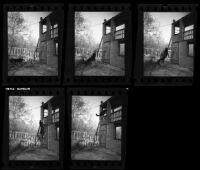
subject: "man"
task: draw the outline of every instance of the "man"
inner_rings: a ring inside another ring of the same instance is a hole
[[[39,126],[40,130],[40,134],[43,140],[44,132],[44,126],[42,121],[40,119]]]
[[[168,48],[165,48],[164,51],[161,52],[160,57],[160,58],[157,63],[160,64],[162,62],[163,64],[165,59],[168,55]]]

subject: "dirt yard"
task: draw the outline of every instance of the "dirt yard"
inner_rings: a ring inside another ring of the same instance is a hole
[[[27,149],[21,152],[16,152],[9,156],[9,159],[12,160],[57,160],[59,159],[59,155],[47,149],[43,148],[31,148]]]
[[[164,62],[166,63],[160,65],[153,63],[149,64],[144,67],[144,76],[156,76],[160,77],[164,76],[175,77],[191,77],[193,76],[193,72],[192,70],[188,68],[182,67],[178,65],[167,62]]]
[[[44,64],[34,63],[36,64],[27,64],[29,63],[25,64],[15,65],[10,66],[8,72],[8,76],[57,76],[58,74],[57,68],[52,67]]]
[[[105,148],[95,147],[97,148],[85,148],[81,150],[76,150],[71,153],[71,159],[74,160],[121,160],[121,155],[120,155]]]
[[[125,75],[125,71],[121,69],[114,67],[108,64],[102,63],[93,62],[88,64],[84,63],[84,61],[76,61],[75,68],[75,75],[78,76],[123,76]]]

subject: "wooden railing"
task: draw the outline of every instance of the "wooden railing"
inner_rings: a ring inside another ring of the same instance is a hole
[[[9,140],[14,142],[15,143],[19,143],[24,146],[32,146],[39,145],[36,135],[30,134],[25,132],[11,131],[9,133]]]
[[[72,144],[78,143],[84,146],[98,146],[99,144],[99,136],[97,135],[93,135],[93,136],[89,134],[86,132],[76,131],[72,130],[71,135]]]
[[[8,47],[8,54],[9,58],[22,58],[26,61],[34,60],[35,61],[39,61],[39,52],[35,52],[34,50],[30,50],[26,48],[10,47]]]

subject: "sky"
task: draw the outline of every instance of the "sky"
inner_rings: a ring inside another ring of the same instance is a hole
[[[81,12],[82,16],[86,19],[86,23],[89,27],[96,43],[100,43],[102,35],[102,24],[104,21],[104,19],[108,20],[120,13],[121,12]]]
[[[165,43],[169,43],[171,35],[171,25],[173,21],[173,19],[176,20],[178,20],[186,15],[190,14],[188,13],[190,12],[150,12],[150,13],[153,17],[158,23],[161,33],[161,35],[163,38]]]
[[[112,96],[81,96],[82,98],[88,106],[90,109],[89,108],[89,113],[87,114],[92,115],[92,120],[94,124],[96,124],[97,127],[99,121],[99,117],[95,115],[98,114],[99,114],[99,107],[102,100],[103,102],[109,99]]]
[[[28,110],[32,116],[29,117],[32,118],[33,121],[39,125],[40,115],[40,107],[42,102],[46,103],[44,102],[46,102],[54,96],[23,96],[21,97],[24,99],[24,103],[25,101],[27,108],[26,106],[26,110]]]
[[[36,42],[37,42],[37,41],[39,37],[39,25],[40,17],[43,17],[44,18],[50,14],[52,12],[43,11],[45,12],[21,12],[21,13],[23,16],[25,20],[26,24],[31,32],[32,35]]]

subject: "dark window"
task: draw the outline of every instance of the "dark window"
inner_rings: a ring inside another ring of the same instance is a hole
[[[112,110],[111,118],[111,122],[113,122],[120,121],[122,118],[122,106],[120,106]]]
[[[115,30],[115,39],[121,39],[125,38],[125,24],[123,24],[118,26],[117,26]]]
[[[51,26],[50,29],[50,37],[53,38],[58,37],[58,24],[55,24]]]
[[[184,40],[194,39],[193,38],[193,33],[194,25],[190,25],[184,28],[184,32],[185,30],[184,35]]]
[[[115,127],[115,139],[120,140],[121,140],[122,132],[122,127],[118,125],[116,126]]]
[[[193,43],[189,43],[188,46],[188,55],[191,57],[195,56],[194,55],[194,44]]]
[[[53,123],[58,122],[59,122],[59,108],[55,109],[52,113],[52,121]]]
[[[42,25],[42,33],[45,33],[47,30],[47,25]]]
[[[119,46],[119,55],[121,56],[125,56],[125,43],[120,43]]]
[[[175,35],[180,33],[180,27],[176,26],[173,28],[175,29],[174,33]]]
[[[56,126],[56,140],[59,140],[59,126]]]

